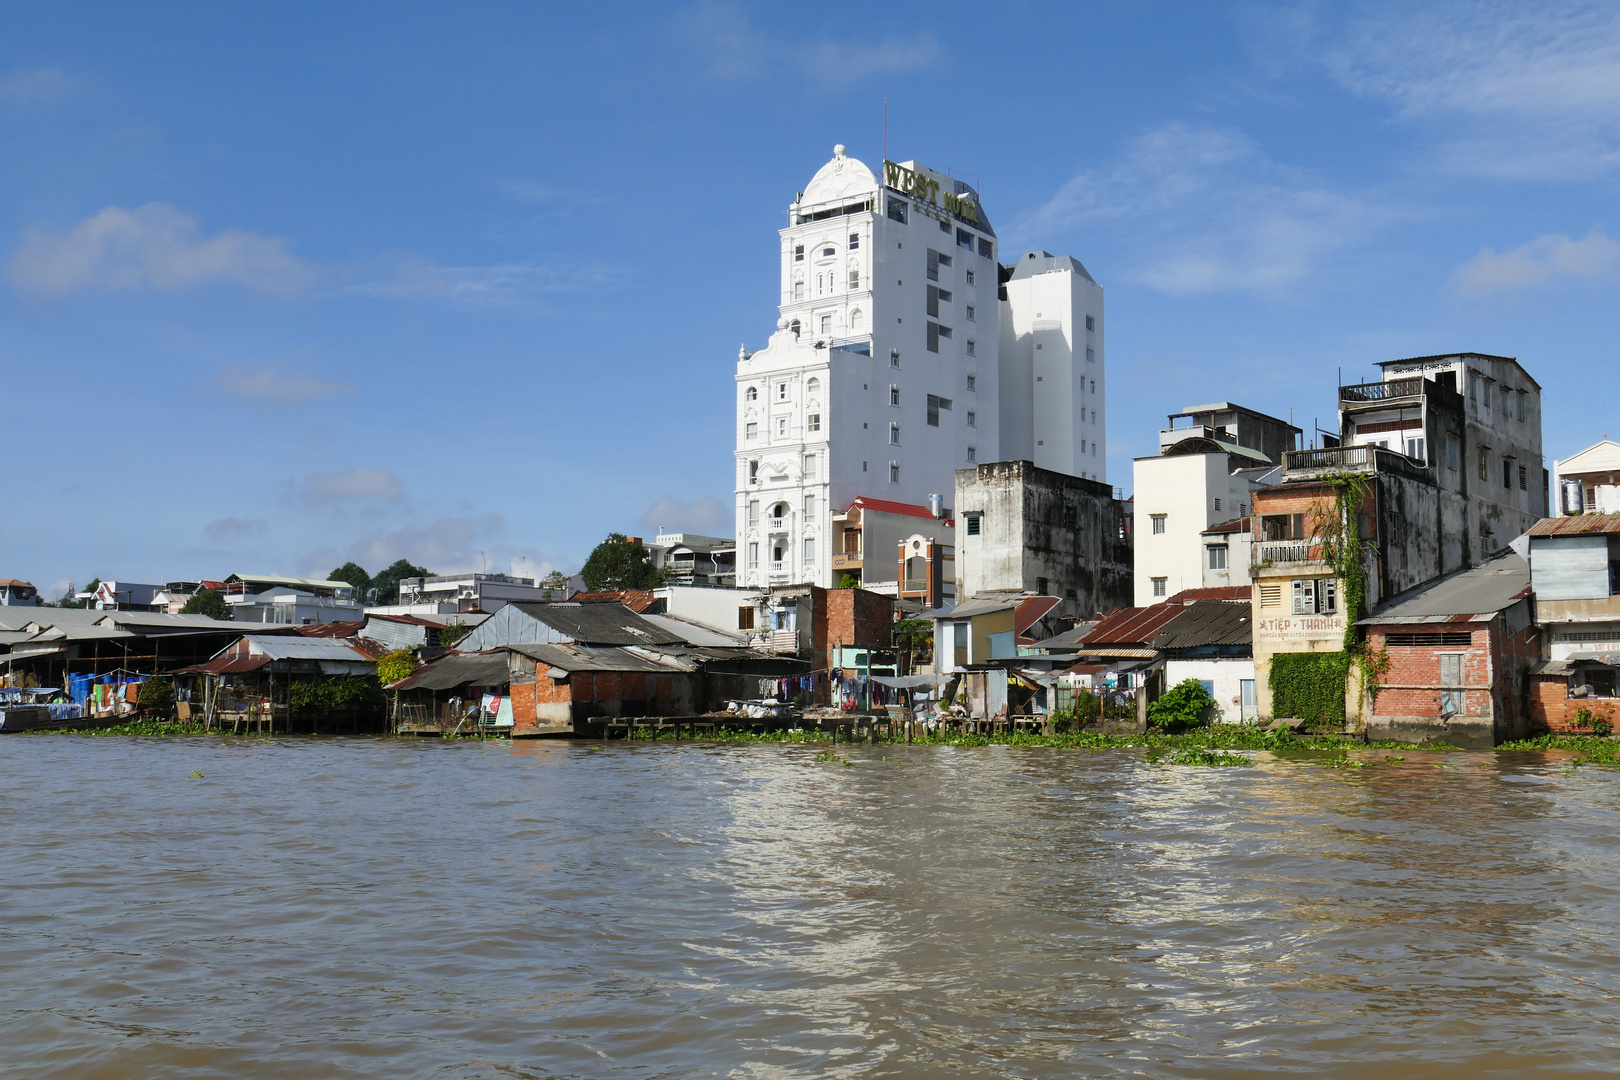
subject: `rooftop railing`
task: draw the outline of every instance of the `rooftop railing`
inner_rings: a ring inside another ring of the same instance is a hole
[[[1423,392],[1424,379],[1420,377],[1413,377],[1379,382],[1358,384],[1340,387],[1340,401],[1345,402],[1379,402],[1403,397],[1420,396]]]

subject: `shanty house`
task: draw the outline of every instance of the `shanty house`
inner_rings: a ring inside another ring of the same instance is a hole
[[[1556,732],[1591,730],[1594,720],[1620,728],[1620,513],[1592,513],[1541,520],[1533,526],[1521,544],[1529,558],[1536,620],[1545,635],[1542,656],[1547,662],[1535,672],[1531,706],[1533,727]]]
[[[1518,553],[1507,552],[1478,567],[1460,571],[1408,591],[1373,609],[1357,625],[1367,630],[1367,648],[1375,655],[1388,655],[1388,666],[1380,675],[1368,709],[1367,737],[1412,742],[1442,742],[1480,750],[1528,734],[1534,703],[1527,700],[1529,673],[1538,665],[1540,644],[1533,618],[1530,565]],[[1564,685],[1557,688],[1557,705],[1564,704]]]
[[[1245,596],[1243,601],[1201,600],[1185,605],[1154,637],[1151,644],[1161,658],[1164,688],[1174,687],[1189,679],[1200,682],[1215,700],[1216,722],[1236,723],[1254,719],[1257,715],[1250,607]]]

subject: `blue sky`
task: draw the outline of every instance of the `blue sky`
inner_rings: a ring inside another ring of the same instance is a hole
[[[52,590],[95,575],[145,581],[256,572],[321,574],[351,557],[373,571],[402,555],[433,569],[573,570],[608,530],[650,535],[659,525],[730,534],[733,366],[739,344],[761,347],[775,320],[776,237],[786,206],[839,141],[871,165],[881,158],[885,98],[890,154],[976,177],[1006,250],[1038,247],[1080,257],[1107,291],[1111,480],[1128,488],[1131,457],[1152,451],[1166,412],[1220,398],[1331,427],[1336,373],[1369,378],[1376,360],[1461,349],[1516,355],[1544,387],[1548,461],[1620,430],[1604,403],[1615,385],[1620,163],[1620,8],[1552,3],[1174,4],[816,5],[811,9],[715,2],[684,5],[10,5],[0,13],[0,341],[9,512],[0,516],[0,571]]]

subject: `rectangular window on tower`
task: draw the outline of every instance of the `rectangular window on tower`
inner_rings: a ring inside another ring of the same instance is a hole
[[[745,424],[745,440],[753,440],[757,438],[758,430],[758,426],[757,422],[750,422]]]
[[[749,542],[747,560],[749,568],[754,568],[758,566],[759,560],[759,544],[756,542]]]
[[[1227,561],[1228,547],[1224,545],[1211,545],[1207,547],[1208,557],[1208,567],[1212,570],[1227,570]]]
[[[812,480],[816,479],[817,473],[817,455],[812,453],[803,456],[802,475],[805,480]]]
[[[1518,469],[1519,490],[1528,490],[1527,480],[1528,476],[1527,467],[1521,465]]]
[[[819,332],[823,335],[830,335],[832,328],[832,316],[829,314],[824,314],[819,317]]]
[[[738,610],[738,630],[752,630],[755,626],[755,608],[751,606],[740,606]]]
[[[1086,330],[1091,331],[1095,330],[1094,318],[1090,315],[1085,315],[1085,326]]]
[[[967,535],[974,536],[981,535],[981,514],[970,514],[966,516],[966,529]]]
[[[965,283],[970,286],[975,285],[976,281],[975,272],[971,269],[965,270]]]
[[[1163,535],[1166,531],[1166,514],[1155,514],[1150,516],[1151,533],[1155,535]]]
[[[1090,363],[1095,363],[1095,352],[1094,348],[1088,347],[1086,349],[1086,360]]]
[[[1152,593],[1153,597],[1165,597],[1167,593],[1167,577],[1151,577]]]
[[[889,445],[900,445],[900,425],[892,422],[889,426]]]
[[[900,483],[900,465],[896,462],[889,462],[889,481],[892,485]]]
[[[968,427],[976,427],[976,412],[970,409],[966,414],[966,423]]]
[[[926,420],[928,425],[938,427],[940,423],[939,415],[941,411],[952,411],[952,400],[943,398],[932,394],[927,396],[927,415]]]
[[[966,389],[969,391],[976,391],[976,375],[970,372],[966,377]]]
[[[856,233],[849,234],[848,250],[853,251],[858,250],[860,246],[860,234]]]
[[[887,204],[887,217],[904,225],[908,220],[908,205],[904,199],[889,198]]]
[[[805,251],[805,246],[801,244],[794,247],[794,262],[800,262],[804,261]]]
[[[857,268],[849,270],[848,287],[850,291],[857,291],[860,287],[860,272]]]
[[[958,228],[956,231],[956,241],[958,246],[973,252],[976,237],[972,233],[963,229]]]
[[[1488,479],[1489,467],[1489,457],[1487,448],[1479,447],[1477,457],[1477,465],[1478,479],[1483,481]]]
[[[966,305],[965,312],[965,316],[968,321],[976,321],[975,305]]]
[[[926,309],[928,315],[937,318],[940,312],[941,291],[935,286],[931,285],[927,287]]]
[[[804,552],[804,561],[811,564],[815,559],[815,541],[814,537],[806,537],[803,542]]]
[[[926,339],[926,347],[928,351],[938,353],[940,336],[939,332],[940,328],[937,323],[927,322]]]
[[[804,514],[807,522],[812,521],[815,515],[816,503],[816,498],[814,494],[807,494],[804,498]]]
[[[978,241],[978,254],[984,258],[991,258],[993,249],[990,241],[981,237]]]
[[[820,428],[820,413],[812,413],[807,415],[806,428],[808,432],[819,432]]]
[[[758,523],[759,501],[755,500],[751,500],[747,505],[747,511],[746,522],[748,527],[756,527]]]
[[[966,355],[971,356],[976,356],[976,339],[968,338],[965,344]]]
[[[967,461],[971,463],[976,463],[977,459],[977,454],[976,447],[968,445],[966,457]]]

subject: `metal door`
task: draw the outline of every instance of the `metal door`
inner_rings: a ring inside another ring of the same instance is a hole
[[[1251,679],[1240,680],[1241,719],[1246,721],[1254,719],[1258,716],[1255,684],[1255,680]]]

